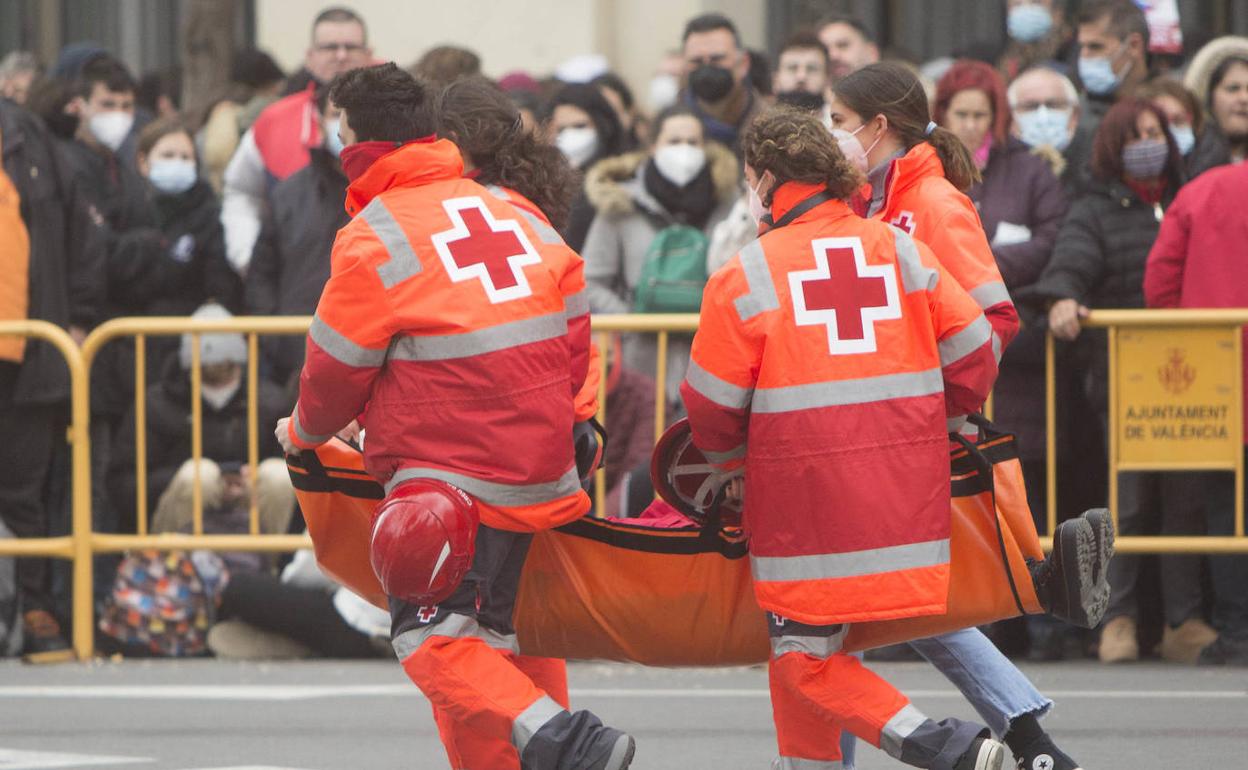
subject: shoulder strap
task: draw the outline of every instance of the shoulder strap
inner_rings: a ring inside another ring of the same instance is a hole
[[[786,213],[780,220],[772,222],[770,212],[763,217],[763,223],[769,225],[770,229],[777,229],[792,223],[795,219],[821,204],[833,200],[833,196],[825,190],[815,194],[801,201]]]

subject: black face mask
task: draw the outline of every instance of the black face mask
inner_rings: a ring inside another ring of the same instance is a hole
[[[778,103],[813,112],[822,110],[824,106],[824,99],[822,95],[801,90],[792,90],[776,93],[776,99]]]
[[[733,73],[727,69],[708,64],[704,64],[696,68],[689,76],[689,86],[695,96],[705,102],[712,103],[719,102],[731,92],[734,84]]]

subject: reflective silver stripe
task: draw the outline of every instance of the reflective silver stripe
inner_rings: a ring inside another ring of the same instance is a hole
[[[511,196],[505,189],[497,185],[489,185],[486,189],[497,198],[507,201],[511,201]]]
[[[959,433],[966,424],[968,420],[967,416],[956,416],[954,417],[948,417],[946,421],[947,432],[952,433]]]
[[[843,770],[843,763],[839,760],[815,760],[780,756],[772,765],[772,770]]]
[[[567,322],[563,312],[519,320],[460,334],[424,336],[397,336],[389,352],[389,358],[393,360],[416,361],[433,361],[455,359],[475,356],[536,342],[562,337],[567,333]]]
[[[844,624],[841,630],[831,636],[826,637],[818,636],[793,636],[787,635],[771,638],[771,646],[773,659],[785,654],[794,652],[809,655],[817,658],[826,659],[841,651],[849,626]]]
[[[755,413],[777,413],[816,408],[875,402],[900,398],[924,396],[944,392],[943,376],[938,368],[925,371],[784,387],[767,388],[759,387],[755,389],[751,406]]]
[[[554,718],[566,712],[561,706],[548,696],[543,695],[513,720],[512,736],[511,740],[518,753],[522,754],[533,735]]]
[[[429,639],[436,636],[455,638],[479,638],[492,648],[517,654],[519,649],[517,637],[513,634],[504,635],[480,626],[475,618],[458,614],[450,614],[441,623],[409,630],[396,636],[392,641],[392,646],[400,663],[418,649]]]
[[[1012,304],[1012,300],[1004,283],[1000,282],[991,282],[980,285],[969,291],[970,295],[983,310],[1003,303],[1008,303]]]
[[[734,448],[723,452],[717,452],[706,450],[702,451],[707,460],[716,465],[722,465],[734,460],[746,457],[746,444],[742,444]]]
[[[377,267],[377,271],[385,288],[389,289],[401,282],[421,272],[422,268],[410,242],[398,222],[388,210],[380,197],[373,199],[359,214],[374,232],[385,248],[389,256],[389,260]]]
[[[523,485],[507,484],[485,481],[450,471],[439,469],[415,467],[404,468],[396,472],[385,487],[387,493],[400,483],[413,478],[431,478],[445,481],[487,504],[499,506],[519,506],[534,505],[560,499],[573,494],[580,489],[580,482],[576,467],[572,466],[561,478],[555,481]]]
[[[778,557],[750,556],[756,580],[769,581],[820,580],[870,575],[945,564],[949,563],[950,543],[948,539],[937,540],[844,553]]]
[[[550,244],[563,244],[564,242],[562,238],[554,228],[535,214],[522,206],[518,205],[513,205],[514,210],[522,216],[533,229],[543,243]]]
[[[308,433],[303,427],[299,415],[299,408],[297,403],[292,415],[292,422],[294,429],[296,435],[300,441],[306,444],[322,444],[332,438],[332,434],[326,435],[320,435]]]
[[[334,329],[318,316],[314,316],[308,335],[316,345],[340,363],[353,367],[377,367],[383,365],[387,353],[386,348],[372,349],[358,345]]]
[[[912,705],[908,704],[904,707],[887,722],[881,731],[880,740],[880,748],[894,758],[901,759],[904,740],[916,731],[928,719],[925,715]]]
[[[590,313],[589,299],[586,290],[582,290],[565,298],[565,316],[569,319]]]
[[[992,334],[992,350],[995,361],[999,364],[1000,363],[1003,351],[1002,345],[1002,341],[999,335],[994,331]]]
[[[753,390],[741,387],[728,382],[705,370],[695,360],[690,360],[687,371],[686,380],[692,388],[705,397],[718,405],[734,409],[744,409],[751,401]]]
[[[939,278],[939,273],[936,269],[923,265],[919,252],[911,235],[897,227],[889,225],[893,231],[895,240],[895,248],[901,273],[904,292],[910,293],[922,290],[930,291],[937,286]]]
[[[947,367],[974,353],[991,341],[994,336],[990,322],[980,313],[974,321],[961,330],[939,342],[938,347],[942,367]]]
[[[740,260],[749,288],[749,293],[735,299],[734,304],[741,320],[746,321],[758,314],[779,308],[779,302],[764,252],[759,241],[755,240],[744,246],[740,253]]]

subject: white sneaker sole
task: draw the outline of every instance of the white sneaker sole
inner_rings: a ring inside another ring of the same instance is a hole
[[[1007,754],[1004,745],[994,740],[985,740],[980,747],[974,765],[974,770],[1003,770]]]

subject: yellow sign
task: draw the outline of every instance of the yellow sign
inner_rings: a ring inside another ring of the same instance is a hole
[[[1117,336],[1118,365],[1116,374],[1118,389],[1116,421],[1120,463],[1170,464],[1180,469],[1185,463],[1233,463],[1242,450],[1242,374],[1236,343],[1240,332],[1238,328],[1169,327],[1119,329]]]

